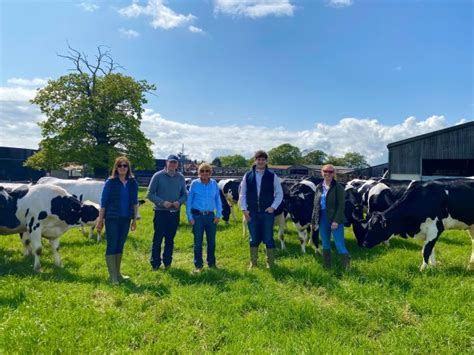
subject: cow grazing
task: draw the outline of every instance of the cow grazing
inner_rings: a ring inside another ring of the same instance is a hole
[[[99,212],[97,208],[91,205],[83,204],[58,186],[40,184],[29,187],[20,187],[8,193],[4,188],[0,187],[0,234],[22,233],[25,247],[34,252],[34,271],[40,271],[40,257],[42,250],[41,236],[49,240],[55,260],[56,266],[62,266],[59,250],[59,237],[68,229],[97,219]]]
[[[237,221],[236,214],[235,216],[234,206],[237,205],[239,198],[239,191],[240,181],[236,179],[223,179],[218,182],[219,188],[222,192],[229,207],[234,221]]]
[[[286,207],[291,218],[294,223],[298,233],[298,237],[300,241],[302,252],[305,253],[307,248],[305,246],[308,239],[308,234],[311,230],[310,226],[314,202],[314,195],[316,190],[316,186],[311,180],[302,180],[291,187],[287,201]],[[317,231],[312,231],[312,238],[317,252],[319,252],[319,244]],[[280,238],[282,249],[285,249],[284,239],[283,241],[283,234]]]
[[[371,248],[385,240],[395,233],[405,237],[414,237],[425,240],[422,252],[423,260],[420,270],[426,269],[429,261],[433,266],[437,263],[432,252],[437,240],[443,231],[447,229],[454,229],[469,230],[473,244],[470,264],[474,263],[474,179],[443,179],[423,183],[419,182],[412,183],[410,187],[403,196],[384,212],[373,212],[367,224],[367,233],[363,245],[366,247]]]

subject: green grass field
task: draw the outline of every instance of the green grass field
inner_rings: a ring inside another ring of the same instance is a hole
[[[352,255],[352,271],[343,273],[338,262],[329,272],[321,268],[321,256],[315,256],[313,247],[303,256],[292,225],[286,235],[287,251],[277,250],[277,266],[269,272],[264,266],[264,252],[261,246],[258,269],[248,272],[248,242],[242,235],[242,226],[240,222],[218,228],[216,253],[219,270],[206,269],[199,275],[192,274],[193,264],[192,233],[182,214],[182,221],[175,242],[173,268],[152,273],[148,262],[153,231],[152,222],[152,206],[149,202],[141,208],[142,219],[136,232],[131,233],[124,252],[123,272],[131,276],[133,281],[117,286],[108,285],[104,258],[105,244],[87,240],[76,228],[61,237],[61,254],[65,268],[55,268],[48,241],[44,240],[44,252],[41,258],[43,273],[33,273],[33,257],[24,258],[18,235],[0,236],[0,353],[71,353],[136,352],[198,353],[207,352],[239,353],[246,352],[269,353],[474,353],[474,272],[466,269],[471,251],[471,242],[466,231],[444,232],[436,247],[439,266],[421,274],[418,269],[421,263],[421,241],[393,239],[389,248],[381,246],[368,250],[358,248],[351,229],[346,229],[347,246]]]

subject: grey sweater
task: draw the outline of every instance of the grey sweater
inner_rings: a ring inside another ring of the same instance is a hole
[[[162,204],[166,201],[172,202],[176,201],[180,201],[180,206],[186,202],[187,197],[187,193],[184,176],[181,173],[177,172],[173,175],[168,174],[166,170],[162,170],[155,173],[152,178],[148,187],[147,198],[155,204],[154,210],[178,211],[179,209],[173,208],[165,208]]]

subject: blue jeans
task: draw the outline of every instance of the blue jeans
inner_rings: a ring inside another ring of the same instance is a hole
[[[164,266],[170,266],[172,262],[172,257],[174,245],[174,239],[179,223],[180,215],[179,211],[175,212],[163,211],[156,210],[153,221],[154,225],[154,232],[150,262],[151,266],[154,268],[158,268],[161,264],[161,247],[163,239],[165,240],[164,245],[163,260]]]
[[[250,237],[250,247],[258,247],[262,241],[265,244],[267,249],[275,248],[275,243],[273,238],[274,214],[265,212],[250,212],[250,221],[248,222],[248,226]]]
[[[127,238],[131,220],[127,217],[119,217],[117,218],[105,218],[106,238],[107,242],[106,251],[106,255],[123,254],[124,245]]]
[[[335,230],[331,230],[331,223],[329,223],[327,215],[326,210],[321,210],[319,224],[319,229],[322,242],[323,250],[330,250],[330,244],[331,232],[332,232],[336,248],[339,254],[349,254],[345,246],[344,237],[344,226],[341,222]]]
[[[215,215],[213,213],[208,215],[192,215],[195,222],[193,226],[194,242],[194,264],[196,268],[202,268],[203,266],[202,249],[204,231],[206,233],[207,249],[207,264],[211,267],[215,266],[216,262],[215,256],[216,234],[216,224],[214,223],[214,219]]]

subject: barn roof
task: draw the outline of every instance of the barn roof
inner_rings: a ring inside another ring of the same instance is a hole
[[[401,145],[413,142],[419,140],[426,139],[426,138],[454,131],[464,129],[471,127],[474,127],[474,120],[469,122],[457,125],[443,129],[428,133],[413,137],[395,142],[388,144],[387,147],[389,149],[395,146]]]

